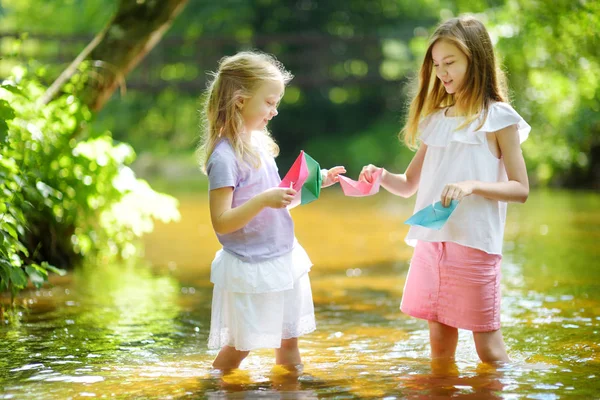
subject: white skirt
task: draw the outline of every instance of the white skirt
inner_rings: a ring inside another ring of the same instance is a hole
[[[262,348],[280,348],[282,339],[295,338],[316,330],[314,308],[308,272],[312,264],[303,248],[296,242],[291,252],[275,259],[257,263],[245,262],[222,250],[218,251],[211,267],[211,280],[214,284],[212,304],[211,323],[208,345],[210,349],[218,349],[226,345],[241,351],[247,351]]]

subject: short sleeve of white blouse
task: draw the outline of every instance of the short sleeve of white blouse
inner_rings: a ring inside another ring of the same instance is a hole
[[[525,120],[507,103],[497,102],[490,105],[487,117],[482,125],[482,116],[476,119],[465,127],[459,127],[464,121],[464,117],[447,117],[445,108],[431,114],[424,119],[419,126],[421,141],[428,146],[423,164],[415,208],[415,212],[439,200],[443,189],[446,184],[470,180],[489,182],[497,182],[508,181],[502,158],[498,158],[491,153],[487,140],[486,132],[495,132],[512,125],[517,125],[521,143],[526,140],[531,129]],[[478,249],[491,254],[502,254],[502,246],[506,216],[506,203],[474,195],[464,198],[441,230],[435,230],[412,225],[406,238],[407,245],[415,246],[417,241],[440,242],[447,241]]]

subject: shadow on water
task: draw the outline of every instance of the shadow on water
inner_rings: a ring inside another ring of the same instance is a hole
[[[597,262],[600,234],[600,197],[596,193],[536,192],[525,205],[510,206],[503,266],[503,329],[513,363],[495,367],[479,363],[469,332],[460,332],[456,363],[442,366],[430,363],[426,322],[404,316],[398,309],[411,251],[402,241],[407,229],[402,223],[411,212],[411,203],[384,195],[362,199],[347,199],[331,191],[316,203],[293,210],[298,238],[315,262],[311,275],[318,330],[300,340],[305,373],[296,377],[274,367],[272,350],[255,351],[242,363],[242,369],[222,377],[214,375],[210,365],[217,352],[206,350],[212,287],[208,279],[210,262],[218,246],[210,227],[205,195],[182,199],[182,223],[160,226],[146,240],[146,260],[135,265],[90,265],[54,282],[52,287],[23,294],[20,300],[28,305],[19,323],[0,326],[0,399],[59,399],[87,397],[192,399],[196,398],[339,399],[376,398],[442,399],[595,398],[600,392],[598,374],[600,363],[600,269]]]

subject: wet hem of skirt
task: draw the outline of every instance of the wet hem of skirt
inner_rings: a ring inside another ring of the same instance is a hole
[[[409,310],[404,309],[400,308],[402,312],[410,316],[420,319],[437,322],[459,329],[461,329],[479,333],[486,332],[490,332],[495,331],[501,328],[501,324],[497,323],[482,325],[466,325],[460,324],[455,321],[443,318],[439,318],[432,314],[428,314],[416,312]]]
[[[281,335],[281,339],[277,339],[277,345],[273,345],[270,343],[260,343],[255,345],[245,346],[237,346],[229,341],[226,334],[218,339],[214,339],[213,335],[209,335],[208,345],[208,349],[213,350],[220,349],[226,346],[234,347],[237,351],[251,351],[261,349],[276,349],[281,348],[281,340],[285,340],[295,338],[314,332],[316,329],[315,314],[304,315],[300,320],[303,321],[309,321],[306,325],[296,329],[284,329]]]

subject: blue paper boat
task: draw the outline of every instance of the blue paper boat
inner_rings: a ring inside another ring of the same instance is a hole
[[[406,219],[405,224],[422,226],[431,229],[438,230],[442,228],[459,203],[457,200],[452,200],[450,206],[446,208],[439,201],[434,204],[424,208],[416,213],[407,220]]]

